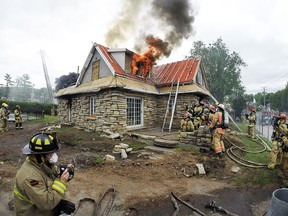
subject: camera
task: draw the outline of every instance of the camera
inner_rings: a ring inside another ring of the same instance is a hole
[[[60,177],[66,169],[67,169],[67,170],[69,174],[68,182],[69,181],[74,177],[74,168],[66,165],[67,164],[60,164],[60,166],[58,168],[57,173],[57,177]]]

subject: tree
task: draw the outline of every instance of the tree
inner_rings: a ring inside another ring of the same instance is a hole
[[[55,82],[56,84],[55,91],[57,92],[61,89],[68,87],[68,86],[76,84],[77,78],[78,78],[78,74],[74,72],[71,72],[67,75],[63,75],[59,78],[56,78]]]
[[[14,100],[21,101],[30,101],[31,99],[31,97],[33,86],[30,80],[30,76],[27,74],[25,74],[21,76],[16,78],[16,83],[15,88],[11,89],[14,91],[12,93]]]
[[[271,108],[275,110],[279,110],[280,112],[284,112],[288,110],[288,86],[285,87],[285,88],[281,90],[276,92],[271,96],[270,100],[271,104]]]
[[[9,93],[10,91],[10,87],[12,84],[13,83],[11,75],[10,75],[6,73],[4,77],[5,81],[6,81],[6,85],[5,94],[6,99],[8,99]]]
[[[244,88],[241,84],[241,67],[247,66],[243,60],[238,53],[234,52],[230,53],[229,49],[225,45],[220,37],[216,42],[207,46],[201,41],[197,41],[193,43],[193,47],[190,51],[190,55],[187,57],[201,57],[204,70],[206,72],[208,84],[210,89],[211,94],[215,97],[218,101],[223,102],[225,96],[231,97],[239,94],[245,92]]]
[[[43,103],[51,103],[51,100],[50,100],[47,88],[43,88],[39,89],[34,89],[34,95],[33,100],[36,101]]]

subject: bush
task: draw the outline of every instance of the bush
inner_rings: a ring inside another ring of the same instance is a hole
[[[53,104],[49,104],[34,102],[20,102],[14,101],[0,100],[1,106],[3,102],[4,103],[7,103],[9,106],[9,110],[12,112],[14,112],[16,105],[19,105],[21,108],[21,112],[24,113],[33,113],[37,115],[42,114],[49,114],[49,116],[51,112],[51,108],[54,106],[55,109],[57,109],[57,105]]]

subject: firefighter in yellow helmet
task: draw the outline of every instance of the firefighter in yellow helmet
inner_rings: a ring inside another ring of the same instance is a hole
[[[277,162],[277,157],[281,158],[280,168],[284,171],[283,172],[287,173],[288,169],[288,131],[286,123],[286,115],[284,114],[279,114],[279,116],[274,119],[273,127],[272,142],[272,149],[270,153],[270,161],[268,165],[269,170],[270,169],[274,169]]]
[[[226,129],[222,128],[224,122],[223,121],[223,116],[224,106],[223,104],[219,104],[217,107],[215,114],[212,117],[212,121],[209,126],[212,133],[212,145],[211,147],[214,151],[216,155],[220,155],[225,152],[225,147],[223,141],[223,135],[225,134],[225,130]]]
[[[7,122],[8,122],[9,115],[8,106],[9,108],[8,104],[4,103],[2,103],[2,106],[0,110],[0,132],[7,132],[8,130],[8,126]]]
[[[19,105],[16,105],[16,108],[14,112],[15,120],[15,128],[18,129],[23,129],[22,124],[22,115],[21,110]]]
[[[190,132],[194,131],[194,127],[193,123],[190,118],[191,114],[187,111],[184,115],[183,120],[182,118],[180,125],[181,123],[180,127],[182,132]]]
[[[255,132],[256,116],[256,111],[253,109],[250,114],[251,115],[247,115],[247,119],[249,123],[248,124],[248,128],[247,133],[248,131],[248,136],[250,136],[253,140],[255,137]]]
[[[22,150],[22,154],[28,155],[25,161],[16,174],[16,181],[14,187],[14,205],[17,216],[49,216],[60,215],[61,213],[65,213],[69,215],[75,211],[75,204],[63,199],[65,193],[67,189],[67,182],[73,177],[74,173],[73,165],[69,163],[65,170],[57,169],[55,164],[59,158],[55,152],[59,149],[57,140],[55,134],[51,134],[40,132],[34,135],[26,146]]]
[[[202,123],[202,119],[201,118],[203,111],[202,103],[201,105],[200,103],[197,99],[195,102],[195,106],[193,110],[193,117],[194,121],[193,122],[195,129],[198,129]]]

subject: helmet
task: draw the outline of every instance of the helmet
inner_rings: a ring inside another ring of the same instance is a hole
[[[219,104],[218,107],[222,109],[223,111],[224,109],[224,105],[223,104]]]
[[[189,118],[190,117],[190,113],[189,112],[185,112],[184,117],[185,118]]]
[[[41,132],[39,132],[32,136],[32,137],[29,142],[22,150],[22,154],[42,154],[51,153],[56,151],[59,150],[58,142],[55,135],[54,135],[47,133]]]
[[[18,105],[16,105],[16,109],[20,109],[20,106]]]
[[[215,111],[215,106],[211,105],[209,106],[209,110],[214,111]]]
[[[2,103],[2,107],[8,107],[8,104],[4,103]]]
[[[279,118],[282,119],[286,119],[286,115],[284,113],[280,113],[282,114],[279,114]]]

